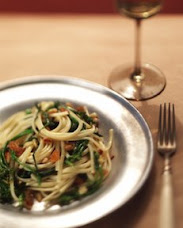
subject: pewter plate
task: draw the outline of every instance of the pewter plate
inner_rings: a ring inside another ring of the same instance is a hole
[[[55,206],[45,211],[41,203],[34,206],[32,211],[20,211],[10,205],[0,205],[0,227],[7,228],[11,227],[14,228],[48,228],[52,227],[57,228],[77,227],[89,223],[106,215],[125,204],[132,196],[134,196],[144,183],[147,178],[152,166],[154,153],[151,133],[145,121],[139,112],[125,99],[107,88],[97,84],[86,81],[68,77],[56,76],[34,76],[12,81],[6,82],[0,85],[0,124],[11,115],[20,110],[25,109],[35,104],[35,102],[46,100],[59,100],[63,102],[70,102],[81,105],[86,105],[92,113],[93,110],[99,114],[101,132],[104,136],[106,141],[108,140],[108,129],[114,128],[114,141],[112,151],[114,158],[112,162],[112,172],[101,188],[94,194],[82,200],[67,206],[61,207]]]

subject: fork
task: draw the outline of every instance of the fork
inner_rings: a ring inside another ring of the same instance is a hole
[[[162,176],[162,186],[160,200],[160,209],[159,228],[175,228],[175,218],[174,209],[173,194],[172,177],[170,159],[172,155],[176,152],[177,145],[176,144],[176,136],[175,115],[175,111],[174,104],[173,104],[168,103],[168,108],[166,104],[162,105],[160,105],[159,118],[159,126],[157,144],[157,149],[159,153],[164,159],[164,166]]]

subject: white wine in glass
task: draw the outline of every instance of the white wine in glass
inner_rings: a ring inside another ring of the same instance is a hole
[[[133,100],[143,100],[151,98],[161,93],[165,87],[166,83],[166,80],[164,75],[158,68],[153,65],[147,63],[145,64],[141,64],[140,49],[140,35],[141,23],[142,19],[148,18],[158,13],[162,6],[162,0],[117,0],[117,7],[120,13],[132,18],[135,19],[136,24],[135,55],[135,60],[134,65],[120,66],[113,70],[110,76],[109,82],[109,86],[115,91],[119,93],[128,99]]]

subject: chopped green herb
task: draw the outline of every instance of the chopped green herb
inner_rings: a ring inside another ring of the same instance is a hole
[[[10,143],[8,142],[16,140],[26,135],[31,134],[34,132],[32,128],[27,128],[29,129],[26,129],[14,137],[7,142]]]
[[[61,105],[60,101],[55,101],[54,104],[53,108],[59,109],[60,104]]]
[[[32,110],[30,109],[26,109],[25,112],[27,115],[32,113]]]
[[[32,173],[31,171],[23,170],[25,169],[22,169],[18,170],[18,171],[16,175],[22,178],[30,178],[30,177]]]
[[[67,205],[71,203],[71,202],[75,200],[79,200],[81,197],[81,196],[78,191],[78,188],[73,188],[73,189],[66,193],[62,194],[59,198],[59,203],[62,205]]]
[[[5,158],[5,154],[6,148],[2,148],[1,150],[0,148],[0,171],[1,169],[0,173],[4,172],[8,169],[8,165],[6,159]]]
[[[49,127],[50,129],[51,130],[52,130],[58,126],[58,122],[55,122],[53,118],[50,117],[48,112],[43,112],[42,110],[42,115],[43,123],[44,127]]]
[[[35,156],[34,152],[32,155],[35,167],[36,172],[38,172],[38,168]]]
[[[80,140],[78,141],[77,141],[74,149],[72,153],[72,155],[71,155],[67,158],[65,159],[65,163],[69,165],[73,165],[74,162],[80,160],[85,149],[86,149],[88,142],[88,140]]]
[[[45,110],[46,112],[50,110],[51,109],[56,108],[58,110],[61,105],[60,101],[55,101],[53,105],[51,105]]]
[[[6,142],[4,146],[0,151],[0,165],[5,168],[8,166],[7,162],[5,158],[5,153],[7,149],[8,144],[12,141],[16,140],[26,135],[31,134],[33,133],[33,129],[31,128],[27,128],[29,129],[26,129],[18,134],[14,137]]]
[[[41,178],[51,175],[58,173],[57,172],[54,167],[46,170],[42,170],[38,172],[38,173]]]
[[[23,193],[19,195],[18,199],[19,201],[18,202],[20,207],[23,207],[25,197]]]
[[[39,113],[41,110],[40,104],[39,103],[35,103],[35,106],[37,109]]]
[[[71,127],[69,131],[70,132],[71,132],[75,131],[78,127],[79,123],[78,122],[73,116],[69,115],[69,117],[71,121]]]
[[[86,193],[82,194],[79,193],[79,188],[77,187],[72,188],[71,190],[63,194],[59,197],[59,203],[62,205],[67,205],[76,200],[79,200],[94,193],[95,192],[99,189],[101,185],[103,180],[102,179],[98,179],[93,181],[91,181],[93,182],[89,181],[86,186],[87,188],[88,189]]]
[[[11,203],[13,199],[12,198],[10,191],[10,188],[9,183],[8,183],[3,180],[1,180],[0,183],[0,202],[3,203]]]
[[[26,170],[32,172],[30,173],[34,174],[37,179],[39,185],[41,182],[41,178],[37,170],[33,168],[27,164],[20,162],[18,158],[13,150],[10,150],[10,152],[12,159],[18,163],[20,165]]]
[[[83,120],[89,124],[92,124],[93,123],[93,119],[86,114],[86,112],[82,111],[75,111],[73,112],[77,115]]]

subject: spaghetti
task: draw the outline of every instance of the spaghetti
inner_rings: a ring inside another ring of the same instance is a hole
[[[35,200],[44,202],[48,205],[55,204],[65,205],[89,195],[96,191],[101,185],[105,178],[109,175],[111,168],[111,159],[110,150],[112,145],[113,133],[112,129],[109,130],[109,140],[105,146],[103,137],[99,134],[98,127],[99,122],[97,113],[90,113],[86,107],[75,107],[71,104],[62,104],[59,102],[45,101],[37,104],[31,108],[14,114],[5,121],[0,127],[0,176],[1,180],[0,187],[0,203],[12,203],[16,202],[19,206],[31,209]]]

